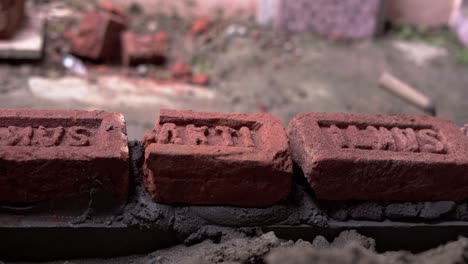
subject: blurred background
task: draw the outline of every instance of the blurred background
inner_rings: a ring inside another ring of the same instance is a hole
[[[183,0],[113,0],[97,1],[60,0],[54,1],[0,0],[0,108],[102,109],[122,113],[126,116],[129,138],[141,139],[145,131],[151,129],[161,108],[227,112],[265,112],[279,116],[285,125],[296,113],[317,111],[328,112],[383,113],[406,113],[427,114],[450,119],[461,126],[468,121],[468,4],[460,0]]]

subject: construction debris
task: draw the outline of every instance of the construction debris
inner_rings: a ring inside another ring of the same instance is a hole
[[[210,20],[206,17],[202,17],[194,21],[191,28],[191,34],[194,35],[199,35],[206,32],[209,28],[210,24]]]
[[[190,66],[184,62],[180,61],[178,61],[173,65],[171,69],[172,77],[176,80],[184,82],[189,82],[192,78],[193,72]]]
[[[436,115],[436,110],[434,102],[428,97],[409,85],[405,83],[399,79],[388,72],[384,72],[381,76],[379,80],[379,85],[405,100],[411,103],[434,116]]]
[[[78,58],[71,55],[66,55],[63,60],[63,66],[70,72],[79,76],[81,76],[83,77],[87,76],[87,70],[82,61]]]
[[[24,4],[24,0],[0,0],[0,39],[5,39],[10,38],[20,29],[24,22],[25,18]]]
[[[168,41],[167,34],[163,33],[157,33],[153,35],[141,35],[128,31],[122,34],[122,60],[124,65],[128,66],[132,66],[142,64],[146,64],[163,65],[167,61]]]
[[[77,34],[68,34],[68,37],[71,43],[71,51],[74,55],[88,59],[110,63],[117,63],[120,59],[120,43],[121,33],[126,29],[127,25],[125,20],[122,16],[103,11],[89,11],[84,16],[79,25]]]
[[[236,24],[231,24],[226,28],[225,33],[226,35],[231,37],[236,36],[242,36],[246,35],[247,31],[247,28],[244,26]]]
[[[202,86],[205,86],[209,84],[209,76],[206,74],[204,73],[201,73],[193,75],[191,83]]]
[[[214,90],[194,85],[182,83],[160,83],[143,78],[126,78],[116,75],[107,75],[105,76],[96,76],[96,80],[92,82],[82,78],[68,76],[63,78],[51,79],[36,76],[29,79],[28,84],[31,94],[38,98],[49,100],[55,102],[75,102],[92,105],[98,107],[122,107],[135,108],[145,106],[149,106],[160,105],[166,108],[180,108],[184,106],[183,101],[189,101],[197,106],[202,106],[208,104],[226,104],[227,102],[225,98]]]
[[[126,12],[122,9],[113,4],[111,1],[105,0],[103,0],[99,2],[99,8],[102,10],[118,16],[126,23],[128,22],[128,16]]]

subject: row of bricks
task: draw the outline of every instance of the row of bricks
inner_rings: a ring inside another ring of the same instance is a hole
[[[259,207],[268,206],[287,197],[291,188],[294,161],[299,165],[318,198],[326,200],[369,200],[392,201],[461,200],[468,198],[468,125],[461,129],[450,121],[426,116],[408,115],[369,115],[318,113],[301,114],[292,119],[286,131],[278,118],[267,114],[228,114],[170,110],[162,110],[152,131],[147,133],[141,143],[144,149],[143,182],[154,201],[173,204],[218,204]],[[114,198],[125,199],[129,188],[129,154],[124,118],[121,114],[99,111],[0,109],[0,203],[26,203],[76,195],[91,189],[94,180],[112,186]]]

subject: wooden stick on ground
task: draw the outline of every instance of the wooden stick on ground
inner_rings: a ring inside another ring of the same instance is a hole
[[[381,76],[379,80],[379,85],[405,100],[410,103],[420,108],[434,116],[436,115],[435,105],[431,98],[423,94],[411,86],[402,81],[388,72],[384,72]]]

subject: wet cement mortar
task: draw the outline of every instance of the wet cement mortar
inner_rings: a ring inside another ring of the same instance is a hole
[[[142,184],[140,171],[143,160],[143,149],[137,141],[133,141],[129,144],[131,155],[132,182],[134,193],[130,194],[130,199],[124,211],[123,221],[126,225],[142,229],[153,229],[166,230],[173,229],[184,242],[191,245],[196,241],[200,241],[204,237],[216,237],[219,232],[211,229],[221,227],[239,228],[244,227],[259,227],[273,225],[298,225],[302,224],[319,227],[327,227],[330,219],[341,221],[354,220],[382,221],[388,220],[411,222],[460,221],[468,221],[468,204],[450,201],[389,203],[347,201],[349,202],[328,202],[315,200],[310,190],[302,182],[294,184],[290,195],[287,199],[267,208],[247,208],[227,206],[172,206],[153,202]],[[299,169],[296,165],[295,170]]]
[[[314,226],[327,227],[328,218],[324,211],[318,206],[302,186],[295,185],[291,194],[286,200],[267,208],[246,208],[227,206],[171,206],[153,202],[145,190],[141,180],[141,165],[143,157],[143,150],[139,142],[133,141],[129,144],[131,156],[132,184],[134,192],[130,194],[130,198],[123,215],[123,221],[126,225],[142,229],[155,229],[166,230],[173,229],[181,240],[188,244],[199,242],[207,238],[212,238],[216,240],[220,232],[220,227],[238,228],[267,226],[276,224],[293,225],[305,224]]]
[[[277,238],[273,232],[265,233],[243,233],[233,229],[223,229],[224,235],[219,241],[206,240],[193,246],[180,245],[170,248],[159,250],[146,255],[139,255],[108,259],[97,259],[75,260],[66,263],[155,263],[159,264],[186,263],[244,263],[293,264],[321,263],[432,263],[460,264],[468,262],[468,239],[460,238],[456,241],[447,244],[418,254],[402,251],[379,253],[375,251],[376,243],[374,239],[363,236],[353,230],[341,232],[332,242],[319,235],[311,242],[301,240],[295,241],[288,241]],[[51,262],[52,263],[65,263],[61,262]]]

